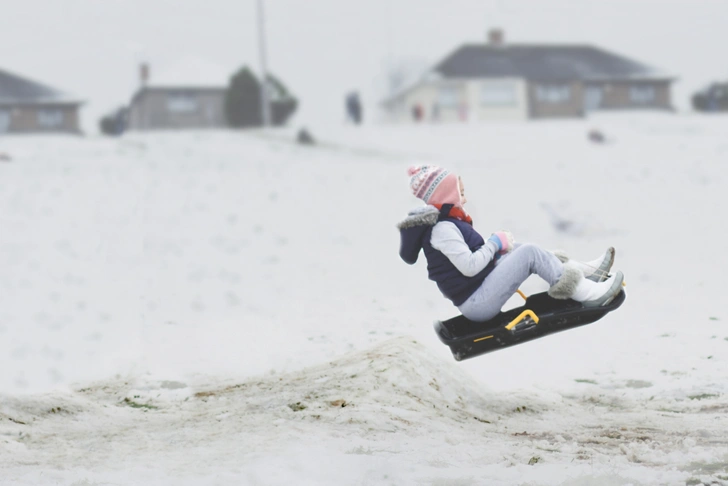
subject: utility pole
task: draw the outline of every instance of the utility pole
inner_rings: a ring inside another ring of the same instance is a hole
[[[267,76],[268,78],[267,69],[265,34],[264,0],[257,0],[258,12],[259,47],[260,51],[260,61],[262,74],[261,85],[261,115],[263,126],[267,128],[271,123],[270,109]]]

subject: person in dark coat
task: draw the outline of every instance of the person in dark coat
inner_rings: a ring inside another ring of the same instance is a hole
[[[363,114],[362,113],[362,107],[360,99],[358,93],[352,92],[347,96],[346,101],[346,109],[348,117],[354,124],[359,125],[362,121]]]

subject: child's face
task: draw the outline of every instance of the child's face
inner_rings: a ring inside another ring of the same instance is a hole
[[[461,178],[459,176],[458,179],[458,183],[460,191],[460,199],[461,205],[464,205],[467,201],[465,194],[464,186]]]

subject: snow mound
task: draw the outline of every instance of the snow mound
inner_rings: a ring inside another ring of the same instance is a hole
[[[194,389],[181,382],[148,380],[143,378],[98,382],[68,393],[59,392],[33,396],[4,396],[0,408],[3,436],[16,436],[15,441],[30,429],[40,431],[62,426],[68,439],[75,431],[83,435],[91,421],[107,422],[114,421],[117,428],[129,420],[137,421],[141,416],[146,423],[161,427],[172,426],[176,419],[183,425],[187,413],[194,413],[198,420],[217,422],[228,416],[249,425],[291,420],[316,421],[319,427],[336,427],[344,423],[349,433],[393,432],[415,430],[421,427],[446,429],[490,422],[487,418],[506,409],[494,403],[495,398],[482,391],[482,387],[454,364],[445,362],[433,352],[409,337],[400,337],[380,344],[368,350],[350,353],[328,363],[283,375],[273,375],[242,382],[219,382],[217,386]],[[52,437],[40,434],[35,437],[46,441]],[[13,441],[3,441],[0,447],[6,447]],[[432,419],[434,415],[440,417],[437,424]],[[129,415],[130,410],[137,410],[137,415]]]
[[[39,484],[75,479],[113,482],[131,477],[144,478],[144,484],[194,484],[205,478],[247,484],[457,484],[490,476],[489,484],[563,484],[568,478],[575,484],[651,484],[655,481],[683,480],[711,472],[711,479],[721,479],[727,452],[725,439],[710,428],[716,421],[715,413],[707,413],[698,434],[691,434],[675,413],[637,409],[617,394],[569,397],[550,392],[524,391],[496,394],[476,382],[459,366],[440,357],[410,337],[398,337],[362,351],[349,353],[327,363],[285,374],[273,374],[243,381],[219,380],[205,387],[189,387],[185,383],[144,378],[109,380],[71,391],[24,397],[0,397],[0,466],[16,484]],[[561,464],[572,461],[567,474]]]
[[[4,396],[0,399],[0,468],[7,469],[18,484],[77,478],[68,467],[95,469],[93,480],[115,480],[130,470],[144,471],[145,484],[167,484],[168,477],[149,470],[149,460],[182,478],[198,478],[236,463],[244,471],[236,477],[257,484],[289,484],[292,476],[307,476],[315,485],[374,474],[380,480],[381,457],[371,464],[373,457],[394,453],[398,446],[390,443],[393,436],[407,449],[451,447],[455,442],[448,437],[478,434],[489,428],[497,413],[506,412],[507,405],[495,399],[453,363],[446,362],[410,337],[401,337],[378,344],[369,350],[348,353],[330,362],[288,374],[266,376],[242,382],[221,380],[209,387],[193,388],[180,382],[148,380],[143,377],[102,381],[71,391],[18,397]],[[335,465],[321,464],[321,457],[339,456]],[[316,456],[319,467],[309,471],[311,455]],[[433,459],[436,468],[442,467],[441,459]]]
[[[482,387],[454,364],[443,362],[442,358],[409,337],[401,337],[381,343],[369,350],[349,353],[329,363],[282,376],[196,392],[195,397],[205,400],[243,399],[251,413],[266,413],[279,418],[290,418],[292,411],[303,417],[334,426],[339,423],[358,424],[362,427],[361,432],[410,430],[422,426],[431,427],[473,425],[475,415],[490,414],[493,397],[481,391]],[[440,424],[434,424],[431,419],[435,413],[442,419]]]

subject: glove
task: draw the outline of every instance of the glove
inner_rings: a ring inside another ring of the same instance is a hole
[[[513,250],[514,243],[514,239],[512,234],[508,231],[500,231],[492,234],[488,239],[496,244],[498,248],[498,255],[503,255]]]

